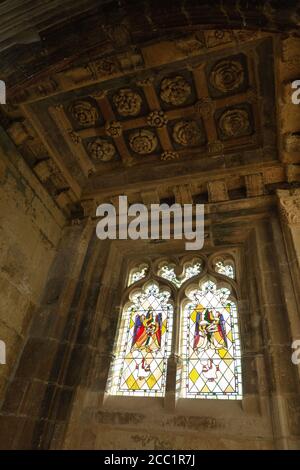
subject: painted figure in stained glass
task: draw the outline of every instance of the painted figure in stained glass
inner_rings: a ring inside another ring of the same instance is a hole
[[[236,398],[241,395],[241,381],[240,348],[235,304],[229,300],[230,290],[226,288],[218,289],[215,283],[209,280],[203,283],[201,289],[195,289],[188,295],[192,301],[186,305],[184,312],[183,339],[183,352],[185,359],[184,371],[186,379],[185,396],[195,397]]]
[[[154,310],[150,307],[146,314],[136,314],[133,335],[131,351],[136,364],[136,376],[139,381],[146,377],[151,373],[150,361],[151,353],[159,350],[161,346],[162,322],[162,316],[161,311],[154,316]],[[147,354],[146,356],[143,352]]]
[[[227,342],[225,322],[222,314],[218,310],[215,314],[212,309],[205,308],[201,305],[198,305],[192,315],[196,313],[195,330],[193,345],[194,351],[199,352],[200,357],[202,351],[206,351],[209,358],[208,360],[203,362],[202,369],[203,376],[211,382],[217,379],[217,372],[219,372],[219,365],[214,363],[212,357],[212,352],[221,349],[227,349]]]
[[[158,284],[153,282],[133,294],[130,305],[125,309],[123,316],[123,327],[121,331],[119,349],[113,369],[111,393],[115,394],[149,396],[162,396],[164,392],[167,360],[170,352],[173,307],[169,301],[170,293],[166,290],[160,290]]]

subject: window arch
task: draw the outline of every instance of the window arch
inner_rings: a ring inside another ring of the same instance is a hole
[[[180,346],[182,362],[182,385],[180,395],[186,398],[235,399],[242,399],[241,360],[241,355],[236,302],[232,294],[231,286],[212,277],[207,276],[197,284],[191,284],[186,290],[186,296],[182,305],[182,321],[181,342]]]
[[[173,307],[170,289],[154,281],[148,281],[140,288],[132,290],[129,295],[129,299],[124,308],[120,323],[114,359],[111,370],[111,380],[109,386],[109,393],[115,395],[152,396],[163,396],[165,391],[167,360],[170,354],[173,316]]]
[[[136,264],[129,270],[125,300],[119,324],[107,389],[108,393],[114,395],[149,396],[159,397],[165,394],[168,358],[172,352],[180,357],[178,370],[176,395],[181,398],[242,399],[241,354],[237,312],[236,275],[235,257],[230,254],[218,254],[150,259]],[[172,344],[173,312],[180,317],[174,319],[173,339],[176,344]]]

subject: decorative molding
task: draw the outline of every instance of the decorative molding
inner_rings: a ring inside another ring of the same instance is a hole
[[[279,209],[281,216],[283,220],[286,224],[291,225],[300,224],[300,188],[295,189],[287,190],[277,190],[277,195],[279,203]]]

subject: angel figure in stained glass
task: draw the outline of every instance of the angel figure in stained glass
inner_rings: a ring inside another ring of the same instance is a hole
[[[162,317],[161,312],[157,313],[155,319],[153,310],[150,306],[146,314],[136,314],[131,348],[132,354],[136,364],[136,375],[140,380],[148,376],[151,372],[150,364],[152,358],[152,354],[160,350],[161,346],[162,322]]]
[[[228,348],[225,325],[225,321],[223,315],[218,311],[214,312],[212,309],[206,308],[198,304],[195,310],[196,314],[195,329],[193,341],[193,350],[199,353],[199,355],[205,358],[202,364],[202,375],[209,381],[214,381],[217,377],[217,372],[219,372],[219,364],[214,361],[216,351],[223,350]],[[205,352],[205,356],[201,353]]]

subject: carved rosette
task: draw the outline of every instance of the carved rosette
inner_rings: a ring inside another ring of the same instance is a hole
[[[159,110],[154,110],[156,111],[153,111],[148,115],[147,120],[148,124],[153,127],[160,128],[166,125],[168,120],[164,112]]]
[[[70,138],[72,142],[76,145],[80,144],[82,141],[82,140],[79,134],[75,132],[71,129],[69,129],[68,132]]]
[[[201,131],[196,121],[180,121],[176,123],[173,129],[173,137],[175,141],[179,144],[183,146],[195,146],[201,144],[203,140],[203,136]]]
[[[161,159],[162,161],[175,160],[179,158],[179,154],[177,152],[171,151],[166,151],[161,154]]]
[[[72,117],[82,126],[91,126],[95,125],[96,121],[98,120],[99,116],[98,110],[88,101],[79,101],[70,106],[70,110]]]
[[[232,109],[224,112],[221,116],[219,120],[219,127],[223,135],[228,138],[236,138],[250,133],[250,125],[248,111],[241,109]]]
[[[116,121],[110,121],[105,124],[105,130],[107,135],[113,138],[120,137],[122,133],[122,126],[120,122]]]
[[[209,118],[207,117],[211,116],[215,109],[215,103],[209,98],[204,98],[195,103],[194,107],[196,114],[197,114],[204,118]]]
[[[116,153],[114,145],[106,140],[101,138],[98,138],[92,142],[91,141],[88,145],[88,151],[90,155],[93,160],[103,162],[107,162],[113,159]]]
[[[222,60],[216,64],[211,71],[209,78],[210,82],[214,88],[223,93],[227,93],[235,90],[243,83],[244,79],[244,71],[241,63],[237,61],[231,60]]]
[[[152,153],[156,148],[158,144],[157,138],[154,133],[146,129],[141,129],[143,130],[138,130],[131,133],[129,139],[129,144],[132,150],[136,153],[142,155],[146,155]]]
[[[191,86],[184,77],[180,76],[175,76],[177,77],[163,79],[161,83],[160,94],[161,100],[170,105],[177,106],[184,104],[188,99],[191,94]]]
[[[290,225],[300,224],[300,189],[293,190],[277,190],[277,194],[279,201],[279,208],[281,216],[284,222]]]
[[[137,93],[130,89],[120,89],[113,97],[113,102],[117,110],[120,115],[125,117],[132,116],[136,116],[140,113],[142,104],[142,100],[141,96]]]

